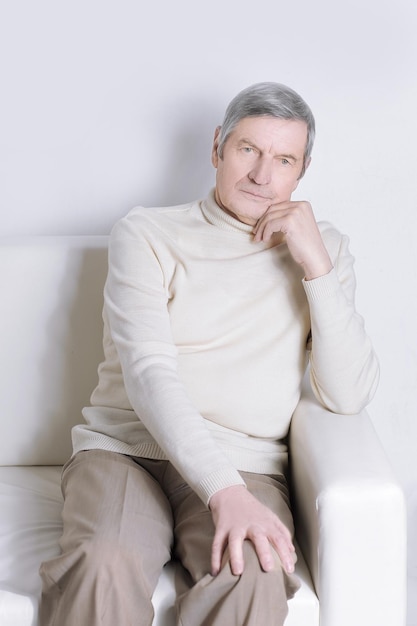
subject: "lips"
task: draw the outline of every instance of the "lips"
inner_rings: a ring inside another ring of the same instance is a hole
[[[271,201],[272,198],[268,197],[270,196],[265,196],[255,192],[243,189],[241,191],[245,194],[256,200],[263,201]]]

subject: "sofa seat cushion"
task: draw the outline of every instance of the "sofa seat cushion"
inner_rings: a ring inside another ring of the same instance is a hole
[[[41,580],[38,573],[40,562],[59,554],[58,543],[62,528],[61,518],[62,500],[60,485],[61,466],[2,466],[0,470],[0,620],[1,626],[36,626],[38,605],[41,588]],[[290,602],[290,610],[286,626],[318,626],[318,600],[312,589],[312,583],[305,563],[299,551],[297,573],[302,583],[301,589]],[[175,567],[170,563],[164,570],[154,595],[153,601],[157,610],[153,626],[173,626],[175,622],[173,606],[175,595]]]

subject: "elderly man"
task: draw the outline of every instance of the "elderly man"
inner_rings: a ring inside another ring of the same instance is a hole
[[[314,117],[304,100],[290,88],[276,83],[259,83],[242,90],[230,103],[222,125],[215,130],[212,159],[216,172],[215,186],[206,199],[179,206],[134,209],[113,227],[109,245],[109,269],[104,296],[104,360],[99,369],[99,382],[84,413],[85,423],[73,429],[73,456],[64,468],[62,484],[64,495],[62,555],[42,565],[43,595],[41,610],[41,626],[151,625],[153,617],[151,598],[163,565],[173,557],[182,563],[185,585],[177,600],[178,625],[187,626],[282,626],[288,610],[287,601],[297,590],[293,528],[286,482],[287,451],[285,440],[307,365],[313,389],[320,402],[332,411],[355,414],[369,402],[378,384],[378,363],[354,303],[355,281],[347,238],[328,223],[317,223],[309,203],[290,200],[309,163],[314,139]]]

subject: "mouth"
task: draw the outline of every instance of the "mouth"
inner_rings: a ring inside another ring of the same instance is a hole
[[[271,198],[269,196],[265,196],[259,193],[242,189],[244,190],[241,190],[244,194],[248,196],[252,199],[256,201],[263,202],[270,202]]]

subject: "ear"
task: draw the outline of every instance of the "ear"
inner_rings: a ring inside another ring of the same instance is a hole
[[[213,144],[212,149],[212,153],[211,158],[213,166],[217,169],[218,163],[219,158],[217,150],[218,150],[219,139],[219,135],[221,130],[221,126],[217,126],[215,130]]]

